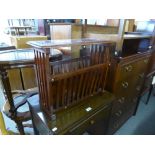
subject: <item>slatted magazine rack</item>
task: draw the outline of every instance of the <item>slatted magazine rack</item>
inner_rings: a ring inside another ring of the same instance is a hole
[[[110,106],[114,98],[112,94],[104,90],[106,82],[108,70],[110,63],[110,53],[112,53],[116,43],[95,39],[78,39],[74,40],[59,40],[37,41],[32,41],[27,43],[34,47],[35,57],[36,71],[39,90],[39,95],[41,108],[46,115],[49,117],[51,130],[56,127],[56,130],[54,130],[55,134],[81,134],[89,128],[97,120],[97,122],[104,122],[105,114],[103,119],[102,115],[106,113],[106,121],[110,113],[110,108],[108,108],[109,112],[108,113],[104,112],[106,108]],[[49,54],[50,48],[56,48],[65,47],[67,46],[71,46],[71,48],[77,46],[81,47],[79,52],[85,51],[82,57],[74,57],[54,62],[49,62]],[[98,132],[95,127],[93,134],[98,134],[105,133],[105,131]],[[88,120],[93,117],[95,119],[88,123]],[[87,123],[83,123],[86,121]]]

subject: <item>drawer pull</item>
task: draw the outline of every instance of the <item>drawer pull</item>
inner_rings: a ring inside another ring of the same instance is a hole
[[[146,65],[148,63],[148,59],[145,59],[144,62]]]
[[[119,124],[117,123],[115,123],[113,127],[115,128],[115,129],[119,127]]]
[[[124,104],[125,99],[126,98],[122,97],[117,101],[122,104],[123,102]]]
[[[123,88],[127,88],[128,86],[128,82],[122,82],[122,84]]]
[[[122,111],[120,110],[114,114],[119,117],[120,115],[121,117]]]
[[[138,86],[136,88],[137,91],[140,91],[140,88],[142,87]]]
[[[91,120],[90,123],[92,125],[96,122],[93,120]]]
[[[133,68],[130,64],[129,66],[126,66],[125,69],[127,72],[131,72]]]

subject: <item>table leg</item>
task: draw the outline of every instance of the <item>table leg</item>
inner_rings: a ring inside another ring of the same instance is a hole
[[[11,119],[13,119],[17,125],[18,131],[19,129],[20,134],[25,134],[24,131],[24,129],[21,121],[18,120],[17,115],[17,111],[16,113],[13,99],[11,91],[11,88],[8,75],[6,70],[5,69],[1,69],[0,72],[1,77],[4,89],[9,102],[10,106]]]

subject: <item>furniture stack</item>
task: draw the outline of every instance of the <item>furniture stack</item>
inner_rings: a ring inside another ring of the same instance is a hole
[[[28,38],[28,36],[20,37],[12,37],[17,48],[22,48],[33,47],[33,49],[13,50],[2,53],[0,59],[0,71],[4,85],[5,91],[9,101],[12,114],[14,114],[15,109],[11,91],[17,89],[27,89],[38,86],[39,90],[39,94],[32,95],[28,100],[35,134],[82,134],[87,131],[90,134],[112,134],[120,128],[131,116],[135,115],[138,107],[140,98],[142,94],[148,91],[152,85],[152,80],[155,74],[155,36],[154,38],[155,31],[152,35],[145,33],[131,33],[125,34],[125,26],[126,20],[120,20],[119,28],[115,29],[115,33],[115,34],[96,34],[90,31],[89,26],[85,25],[85,35],[82,31],[82,26],[71,24],[50,24],[52,34],[51,36],[54,40],[49,40],[45,37],[37,39]],[[81,36],[86,36],[89,38],[77,39],[70,39],[74,37],[77,38],[81,38]],[[66,40],[55,40],[56,37],[61,37],[58,39],[68,39]],[[63,32],[60,35],[54,35],[59,32]],[[16,82],[14,82],[13,78],[16,78]],[[29,41],[27,46],[25,43]],[[118,34],[116,34],[117,29]]]

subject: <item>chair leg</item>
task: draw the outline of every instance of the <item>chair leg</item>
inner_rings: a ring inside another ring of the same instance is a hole
[[[25,135],[24,128],[24,127],[21,121],[15,121],[17,125],[17,127],[19,131],[19,132],[21,135]]]

